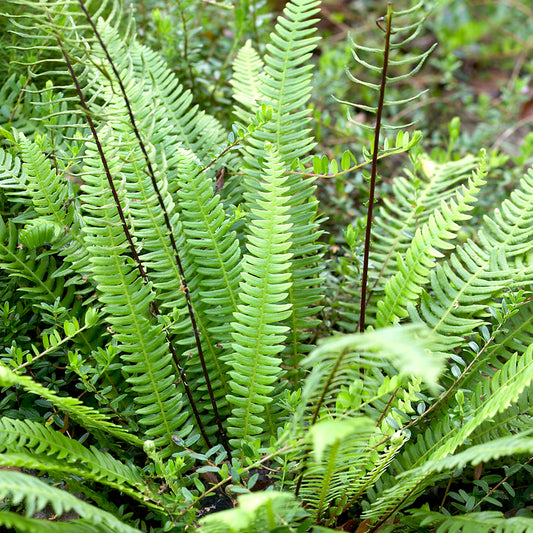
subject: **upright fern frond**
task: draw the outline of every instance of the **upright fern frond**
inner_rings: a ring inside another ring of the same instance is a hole
[[[243,440],[256,435],[274,435],[275,422],[262,414],[274,399],[272,395],[274,384],[282,374],[280,353],[289,328],[281,323],[291,314],[291,304],[286,302],[288,289],[291,285],[290,260],[290,228],[286,193],[290,190],[286,185],[287,180],[280,157],[275,147],[267,148],[268,158],[263,176],[264,182],[258,193],[261,198],[257,202],[258,207],[252,209],[253,218],[246,244],[247,252],[243,259],[238,309],[234,314],[233,353],[229,363],[233,368],[229,385],[233,392],[226,397],[234,406],[229,423],[229,433],[233,438],[233,445],[237,447]]]
[[[178,184],[177,195],[179,199],[184,233],[188,247],[188,254],[194,265],[196,289],[195,308],[200,328],[205,328],[202,335],[202,343],[207,360],[206,364],[214,387],[218,406],[224,411],[225,396],[229,393],[226,361],[232,352],[231,322],[239,301],[239,282],[241,278],[241,254],[240,245],[236,232],[230,229],[231,222],[222,205],[219,195],[215,194],[213,181],[202,169],[192,153],[182,150],[178,167]],[[198,381],[194,388],[201,392],[204,388],[202,374],[198,367],[197,358],[192,358],[188,366],[188,375],[197,377]]]
[[[86,212],[86,239],[89,245],[91,268],[101,295],[101,299],[116,337],[121,343],[122,358],[127,364],[124,368],[136,397],[137,411],[140,417],[139,422],[147,427],[146,436],[152,436],[159,446],[171,446],[171,437],[175,434],[187,435],[191,428],[182,426],[188,416],[187,411],[183,411],[183,402],[177,386],[175,374],[178,370],[169,350],[168,339],[163,330],[163,325],[155,323],[151,312],[155,296],[150,286],[139,274],[136,264],[132,265],[122,254],[132,246],[123,230],[124,216],[131,220],[124,188],[129,173],[116,158],[106,157],[108,167],[113,169],[114,175],[123,180],[122,186],[117,179],[117,188],[121,188],[119,199],[123,209],[120,215],[109,189],[106,175],[99,157],[91,146],[88,151],[84,205]]]
[[[271,106],[273,110],[272,120],[256,131],[245,148],[243,156],[247,168],[244,189],[248,204],[255,199],[255,192],[259,187],[261,167],[260,163],[265,157],[263,142],[270,142],[279,152],[281,160],[288,169],[299,159],[305,160],[314,144],[309,127],[309,113],[304,107],[311,93],[311,65],[305,63],[309,58],[319,38],[313,36],[315,19],[311,19],[318,11],[319,0],[294,0],[286,4],[283,16],[279,17],[264,59],[265,66],[257,87],[261,103]],[[318,323],[314,318],[321,295],[319,274],[322,270],[319,264],[321,246],[317,242],[320,233],[317,229],[317,203],[312,197],[315,187],[313,178],[302,179],[298,174],[291,174],[287,182],[291,199],[289,211],[292,237],[292,243],[290,251],[293,255],[291,270],[293,283],[289,291],[289,300],[293,309],[286,322],[291,334],[285,352],[288,367],[298,369],[302,355],[309,351],[305,341],[310,335],[309,329]]]

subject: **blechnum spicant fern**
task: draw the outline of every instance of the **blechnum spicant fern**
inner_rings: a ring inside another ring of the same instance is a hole
[[[357,278],[347,289],[343,328],[356,331],[361,306],[367,330],[315,341],[326,275],[315,181],[324,161],[319,155],[310,169],[314,142],[307,105],[311,94],[318,0],[291,0],[277,21],[262,57],[251,41],[244,43],[234,60],[232,127],[199,109],[166,62],[135,37],[135,27],[117,2],[52,1],[14,1],[11,21],[19,53],[31,52],[28,80],[7,79],[0,95],[19,91],[20,97],[5,99],[12,120],[1,128],[0,177],[5,210],[0,219],[0,264],[2,274],[31,313],[38,332],[32,338],[16,338],[1,356],[0,385],[6,393],[0,420],[0,466],[39,472],[36,476],[17,471],[0,473],[0,525],[20,531],[182,531],[199,524],[203,531],[308,531],[316,526],[364,531],[476,528],[527,532],[533,526],[530,517],[507,519],[489,506],[496,489],[490,487],[459,516],[442,513],[454,477],[474,466],[506,459],[514,475],[530,466],[520,458],[532,452],[530,384],[533,380],[533,327],[529,287],[532,281],[533,174],[528,173],[514,192],[484,220],[471,239],[457,244],[458,231],[470,218],[488,170],[484,153],[454,161],[433,162],[418,148],[412,169],[394,178],[391,197],[383,199],[372,224],[367,225],[368,289],[366,297]],[[361,164],[372,165],[372,195],[379,190],[378,159],[412,148],[422,136],[401,131],[394,146],[379,142],[388,66],[409,64],[393,55],[423,29],[420,20],[395,28],[395,21],[421,11],[396,12],[391,5],[380,25],[386,38],[377,67],[358,56],[375,50],[353,43],[355,59],[382,79],[381,85],[363,82],[379,94],[373,146]],[[48,505],[54,514],[74,513],[68,525],[33,516]],[[207,517],[213,498],[238,507]],[[325,165],[340,176],[350,171],[351,156],[340,165]],[[430,487],[442,495],[437,506],[427,496]]]

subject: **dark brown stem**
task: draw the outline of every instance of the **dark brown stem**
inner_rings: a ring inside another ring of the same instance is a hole
[[[380,134],[382,116],[387,78],[387,73],[391,34],[392,9],[390,2],[387,7],[386,24],[386,30],[384,53],[382,73],[379,99],[376,116],[376,123],[374,133],[374,138],[371,173],[366,229],[364,249],[363,268],[361,286],[361,302],[359,324],[359,331],[363,332],[365,329],[366,297],[368,278],[369,255],[371,240],[371,233],[376,182]],[[378,27],[383,30],[380,21],[377,21]]]
[[[160,205],[180,276],[182,288],[186,301],[194,337],[203,374],[214,415],[221,439],[226,451],[230,454],[229,443],[219,415],[206,364],[192,302],[188,288],[183,267],[166,207],[158,185],[154,170],[137,125],[131,104],[119,73],[109,52],[82,0],[79,0],[80,7],[93,31],[106,57],[118,83],[127,109],[132,128],[144,157],[148,174]],[[197,417],[197,422],[207,444],[211,446],[210,441],[206,437],[201,420]],[[192,395],[188,397],[192,407],[196,411],[194,400]],[[170,349],[176,361],[177,356],[173,347]]]

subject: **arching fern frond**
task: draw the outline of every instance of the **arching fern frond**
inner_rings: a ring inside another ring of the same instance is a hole
[[[77,441],[69,438],[59,432],[35,422],[28,420],[23,421],[13,420],[3,417],[0,421],[0,463],[4,466],[13,466],[21,468],[38,469],[50,475],[60,476],[64,480],[64,475],[68,474],[95,481],[119,490],[140,501],[146,501],[153,496],[145,487],[141,470],[133,465],[122,463],[110,455],[95,448],[88,449]]]
[[[405,477],[417,472],[426,475],[438,472],[448,471],[449,472],[456,468],[462,468],[469,464],[474,466],[482,462],[487,462],[501,457],[517,455],[533,455],[533,439],[531,436],[533,429],[529,429],[518,434],[470,447],[463,451],[453,455],[449,455],[441,459],[428,461],[422,466],[407,472],[399,474],[398,479]]]
[[[397,256],[397,272],[387,283],[385,287],[385,298],[377,303],[378,311],[375,324],[376,329],[392,324],[397,317],[404,317],[408,315],[406,308],[411,302],[416,302],[423,286],[428,282],[430,272],[436,265],[435,259],[442,256],[438,249],[452,249],[454,245],[448,241],[455,238],[460,227],[457,222],[467,220],[471,217],[466,213],[471,210],[481,186],[485,183],[484,178],[486,174],[486,161],[482,159],[480,166],[466,185],[462,185],[453,199],[447,202],[442,201],[440,205],[428,218],[427,222],[417,229],[404,258]]]
[[[428,511],[417,511],[413,513],[414,518],[418,520],[421,527],[437,527],[437,533],[518,533],[527,533],[533,529],[533,519],[528,517],[518,516],[506,518],[502,512],[496,511],[488,511],[450,516],[444,515],[440,513]]]
[[[444,202],[449,203],[461,184],[467,181],[472,172],[476,169],[477,158],[468,155],[458,160],[438,164],[424,156],[419,157],[421,172],[416,173],[406,170],[407,177],[396,176],[392,182],[392,195],[382,197],[383,204],[374,220],[372,231],[372,245],[370,254],[373,271],[369,273],[374,283],[371,291],[373,295],[381,295],[384,288],[384,282],[397,272],[397,253],[404,257],[418,228],[427,223],[430,216]]]
[[[25,503],[26,517],[30,517],[37,511],[42,510],[45,506],[50,505],[56,515],[60,516],[64,513],[71,510],[86,519],[90,519],[92,523],[109,527],[115,533],[141,533],[138,529],[129,526],[111,514],[77,498],[70,494],[29,475],[13,471],[3,471],[0,480],[0,498],[7,499],[14,505]],[[17,528],[17,521],[10,513],[4,520],[9,521]],[[2,513],[0,513],[0,524],[2,521]]]
[[[438,336],[438,344],[434,345],[434,350],[449,351],[458,346],[475,328],[484,323],[487,313],[486,308],[503,289],[510,289],[532,279],[533,273],[528,254],[531,248],[531,230],[533,222],[533,174],[531,169],[522,179],[518,188],[505,200],[500,208],[495,209],[491,217],[485,216],[486,224],[479,233],[478,244],[471,239],[458,247],[446,262],[440,263],[432,273],[430,287],[421,293],[419,308],[409,305],[408,310],[412,320],[426,322]]]
[[[142,440],[136,436],[129,433],[109,420],[107,416],[90,407],[83,405],[80,401],[75,398],[60,396],[38,383],[28,376],[16,374],[3,364],[0,364],[0,385],[4,387],[18,385],[28,392],[42,397],[51,403],[61,411],[66,413],[84,427],[90,430],[102,431],[115,437],[123,441],[139,446],[143,445]]]
[[[35,533],[37,530],[40,533],[108,533],[109,529],[104,524],[92,524],[91,522],[80,519],[68,522],[55,522],[33,518],[29,518],[25,516],[9,511],[0,511],[0,525],[14,530],[20,533]]]
[[[415,470],[429,461],[438,461],[455,452],[477,428],[487,420],[504,411],[518,399],[523,391],[533,380],[533,345],[520,357],[515,355],[491,378],[479,384],[472,395],[468,419],[458,428],[446,415],[442,424],[437,418],[417,441],[420,446],[410,446],[408,463],[411,468],[411,472],[406,472],[402,479],[383,493],[364,514],[365,518],[384,521],[393,513],[414,499],[426,483],[428,476]],[[444,428],[442,432],[438,429],[440,425]],[[416,457],[412,455],[416,452]]]

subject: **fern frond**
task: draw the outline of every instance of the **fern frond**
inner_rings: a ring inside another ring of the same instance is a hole
[[[383,202],[373,223],[372,234],[371,260],[374,270],[374,275],[370,274],[374,279],[372,294],[382,294],[384,282],[397,272],[397,255],[405,255],[418,228],[426,224],[431,214],[435,212],[443,202],[449,204],[461,185],[476,168],[477,158],[469,155],[455,161],[450,161],[440,164],[420,155],[419,161],[422,171],[416,174],[406,170],[408,177],[395,177],[392,183],[392,195],[383,197]]]
[[[384,365],[391,363],[400,371],[408,375],[422,377],[430,386],[434,386],[443,368],[443,360],[430,353],[427,349],[431,342],[427,329],[414,325],[406,325],[401,327],[393,327],[359,334],[345,335],[325,340],[303,362],[304,367],[310,369],[310,374],[306,381],[302,394],[303,404],[307,403],[314,420],[319,419],[321,411],[325,414],[331,412],[337,400],[333,391],[338,391],[361,379],[361,369],[373,367],[372,360],[376,359]],[[366,393],[370,392],[370,384],[365,383]],[[372,380],[371,372],[362,378]]]
[[[471,397],[471,408],[469,412],[470,417],[459,427],[447,420],[441,425],[446,429],[441,433],[438,429],[438,418],[433,426],[426,430],[425,434],[420,437],[421,451],[416,458],[410,457],[409,462],[413,472],[409,472],[395,485],[385,491],[364,514],[365,518],[376,519],[380,517],[387,517],[404,505],[416,495],[427,478],[424,474],[417,473],[416,468],[421,467],[428,461],[438,461],[457,450],[475,430],[480,425],[497,414],[504,411],[516,401],[533,380],[533,344],[526,351],[521,357],[513,356],[490,380],[486,380],[478,385]],[[418,448],[411,446],[412,453]]]
[[[478,244],[472,240],[468,240],[455,251],[446,262],[440,263],[432,273],[430,287],[422,292],[418,309],[409,304],[408,309],[411,319],[417,322],[422,321],[429,324],[436,336],[437,343],[432,347],[436,351],[449,352],[461,344],[478,327],[486,322],[487,312],[487,305],[493,305],[494,297],[507,290],[528,282],[533,276],[529,255],[531,247],[531,229],[533,222],[533,174],[531,169],[522,179],[518,188],[514,190],[509,198],[505,200],[500,208],[495,209],[491,217],[485,216],[486,224],[479,233]]]
[[[198,163],[190,152],[182,151],[178,168],[178,184],[177,195],[180,201],[181,218],[183,222],[183,230],[188,246],[188,254],[194,264],[196,287],[195,307],[201,327],[205,327],[205,333],[202,337],[207,368],[213,384],[217,404],[223,412],[225,396],[229,393],[227,372],[229,369],[226,363],[232,352],[231,322],[239,301],[239,282],[241,278],[241,256],[240,244],[236,232],[230,230],[230,220],[223,207],[219,195],[214,194],[213,180],[203,172]],[[201,370],[192,371],[201,380]],[[202,391],[204,386],[200,381],[196,387]],[[193,357],[188,368],[195,364]]]
[[[74,511],[83,518],[89,519],[95,524],[101,524],[110,528],[117,533],[141,533],[138,529],[127,525],[113,515],[75,497],[67,492],[51,486],[36,478],[19,472],[9,471],[3,471],[0,480],[0,498],[4,499],[8,498],[13,505],[25,504],[26,517],[30,517],[37,511],[42,510],[45,506],[50,505],[55,514],[59,516],[68,511]],[[3,519],[6,520],[11,519],[16,528],[18,524],[11,514]]]
[[[351,492],[358,480],[366,474],[365,467],[369,462],[372,451],[369,445],[375,429],[372,419],[358,417],[330,420],[325,419],[311,426],[309,430],[309,434],[313,444],[313,458],[306,461],[301,484],[299,488],[298,496],[305,502],[307,508],[313,513],[315,520],[319,521],[329,515],[328,511],[333,502],[344,496],[351,497]]]
[[[155,296],[150,285],[144,281],[138,262],[133,265],[122,254],[133,245],[127,239],[124,229],[125,217],[132,217],[127,208],[124,186],[131,173],[118,160],[117,155],[107,157],[108,168],[112,168],[114,175],[123,180],[118,198],[122,209],[119,214],[116,199],[112,197],[100,157],[91,145],[88,149],[84,206],[86,210],[86,239],[89,245],[91,268],[100,292],[100,297],[117,340],[121,342],[122,359],[127,363],[123,369],[136,396],[137,412],[140,417],[139,422],[148,428],[145,435],[155,438],[157,445],[170,446],[172,435],[180,433],[182,437],[190,432],[192,427],[183,425],[188,416],[176,383],[175,364],[169,351],[168,339],[161,324],[156,324],[151,312]]]
[[[0,364],[0,384],[4,387],[18,385],[28,392],[42,397],[47,400],[63,412],[68,413],[70,417],[88,429],[100,431],[111,435],[123,441],[139,446],[143,445],[142,440],[124,430],[110,421],[105,415],[90,407],[84,405],[77,399],[69,397],[60,396],[35,381],[30,376],[19,375],[10,370],[7,366]]]
[[[38,531],[40,533],[105,533],[110,531],[104,524],[92,524],[90,521],[78,520],[66,522],[55,522],[27,517],[10,511],[0,511],[0,525],[7,528],[11,528],[19,533],[34,533]]]
[[[318,38],[313,37],[315,19],[311,19],[318,11],[319,0],[295,0],[288,3],[271,36],[272,42],[267,47],[264,70],[258,85],[261,103],[273,107],[273,119],[254,133],[243,155],[247,169],[244,187],[248,209],[253,208],[260,179],[260,161],[265,158],[263,143],[268,142],[277,148],[283,163],[289,169],[297,159],[305,160],[314,143],[308,127],[310,114],[304,109],[311,92],[311,65],[305,64],[315,47]],[[305,341],[310,335],[309,329],[318,323],[314,317],[318,311],[318,304],[322,297],[320,288],[322,268],[320,264],[321,247],[318,243],[317,202],[312,197],[315,187],[313,178],[302,179],[298,174],[290,174],[287,183],[291,200],[289,212],[292,236],[292,284],[289,295],[292,311],[286,322],[290,332],[285,353],[287,366],[292,367],[297,372],[302,356],[310,350]]]
[[[443,201],[438,208],[429,217],[427,222],[416,230],[414,237],[404,259],[398,256],[397,261],[398,271],[387,283],[385,287],[385,298],[377,303],[378,311],[374,327],[379,328],[392,324],[395,319],[407,316],[406,307],[412,302],[417,301],[423,286],[427,283],[431,269],[436,265],[435,258],[443,256],[438,249],[452,249],[453,245],[449,241],[455,238],[460,227],[457,222],[466,220],[470,218],[466,213],[471,210],[481,186],[485,183],[486,167],[487,166],[483,155],[478,169],[469,180],[467,186],[463,185],[454,198],[448,203]]]
[[[239,51],[233,63],[233,76],[231,80],[231,84],[233,88],[233,98],[235,102],[233,110],[236,118],[240,121],[241,125],[246,126],[250,121],[261,99],[261,95],[258,84],[264,64],[259,55],[253,47],[249,39]]]
[[[125,464],[117,460],[108,453],[102,452],[95,448],[88,449],[76,441],[67,437],[61,433],[41,424],[28,420],[22,421],[9,419],[3,416],[0,420],[0,461],[3,466],[12,466],[36,469],[52,474],[61,475],[66,473],[99,482],[123,492],[140,501],[146,502],[151,495],[145,488],[141,470],[131,465]]]
[[[271,530],[290,525],[297,526],[301,518],[306,515],[292,494],[286,492],[266,491],[242,495],[238,499],[238,507],[207,516],[201,519],[199,533],[253,533],[268,523]]]
[[[280,323],[290,314],[291,303],[285,303],[290,285],[290,259],[292,254],[287,252],[291,244],[290,228],[286,193],[288,189],[280,157],[275,147],[267,148],[268,158],[263,176],[264,182],[258,193],[261,197],[252,213],[254,217],[246,243],[248,253],[244,255],[242,265],[242,279],[239,296],[240,301],[234,314],[233,353],[228,362],[233,368],[229,385],[233,392],[226,397],[234,406],[229,423],[229,434],[235,438],[232,445],[237,446],[248,437],[261,434],[266,431],[267,436],[275,434],[273,421],[265,419],[262,415],[267,405],[273,401],[272,393],[275,383],[282,373],[280,355],[288,328]]]
[[[428,511],[418,511],[413,513],[414,518],[418,520],[421,527],[437,527],[436,533],[527,533],[533,529],[533,518],[519,516],[506,518],[502,512],[494,511],[487,511],[475,513],[470,513],[462,515],[447,516],[440,513]]]

